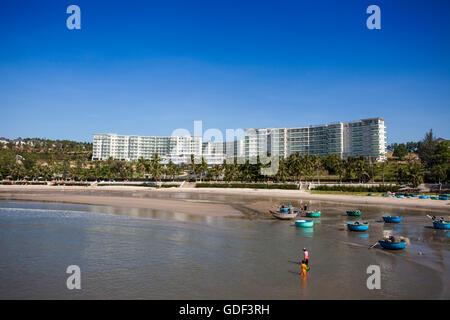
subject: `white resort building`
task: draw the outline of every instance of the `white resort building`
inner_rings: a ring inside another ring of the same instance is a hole
[[[269,153],[273,155],[277,154],[281,157],[286,157],[297,152],[301,154],[321,155],[338,154],[343,158],[360,156],[361,155],[375,161],[386,161],[386,127],[382,118],[371,118],[345,123],[339,122],[325,125],[291,128],[246,129],[244,139],[225,142],[203,142],[201,136],[181,136],[153,137],[110,134],[94,134],[93,149],[93,160],[106,160],[110,158],[130,161],[137,160],[142,157],[149,160],[155,152],[162,158],[162,162],[167,163],[170,159],[176,164],[189,163],[192,153],[197,160],[203,157],[209,165],[221,164],[224,160],[236,157],[250,159]]]

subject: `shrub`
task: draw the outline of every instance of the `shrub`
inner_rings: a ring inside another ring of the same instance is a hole
[[[263,189],[280,189],[297,190],[298,186],[295,184],[268,184],[258,183],[260,184],[254,183],[256,184],[248,183],[197,183],[195,188],[240,188]]]
[[[388,192],[386,191],[397,192],[400,188],[400,186],[394,185],[390,185],[368,186],[345,186],[337,185],[333,186],[321,185],[314,188],[313,187],[314,190],[323,191],[330,191],[353,192]]]

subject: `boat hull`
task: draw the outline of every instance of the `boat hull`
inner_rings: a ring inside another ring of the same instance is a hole
[[[315,218],[317,218],[321,216],[321,212],[306,212],[306,217]]]
[[[312,220],[296,220],[295,222],[295,226],[305,228],[309,228],[313,227],[314,223],[314,221]]]
[[[442,223],[444,222],[434,221],[433,222],[433,227],[436,229],[450,230],[450,222]]]
[[[359,224],[349,223],[347,224],[348,230],[353,231],[361,232],[362,231],[367,231],[369,226],[368,224]]]
[[[382,240],[379,240],[380,245],[385,249],[392,250],[399,250],[404,249],[407,245],[407,243],[405,242],[390,242]]]
[[[348,217],[349,216],[361,216],[362,212],[360,211],[354,211],[348,210],[346,212]]]
[[[269,212],[276,218],[282,220],[290,220],[295,218],[297,214],[297,212],[293,213],[281,213],[277,212],[271,211]]]
[[[389,223],[400,223],[402,221],[402,217],[400,216],[392,216],[386,215],[388,216],[383,216],[383,218],[384,222]]]

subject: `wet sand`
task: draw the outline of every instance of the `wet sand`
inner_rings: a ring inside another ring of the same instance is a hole
[[[362,196],[327,194],[312,194],[295,190],[228,189],[208,188],[172,188],[162,189],[121,186],[91,187],[83,187],[71,186],[67,187],[45,186],[0,186],[0,200],[19,200],[61,202],[79,204],[104,205],[169,210],[190,214],[195,214],[215,216],[219,215],[224,216],[239,215],[239,211],[231,207],[228,201],[214,203],[209,200],[189,200],[183,199],[182,194],[205,195],[217,195],[230,196],[228,200],[238,197],[249,199],[245,207],[265,214],[269,208],[265,200],[269,198],[276,198],[290,200],[315,200],[355,206],[362,205],[367,206],[379,206],[430,210],[444,214],[450,214],[450,201],[412,198],[390,198],[374,196]],[[137,199],[135,195],[145,195],[149,198]]]
[[[241,216],[241,213],[227,204],[201,201],[176,199],[166,199],[144,198],[135,197],[132,193],[120,195],[110,193],[105,194],[99,190],[92,192],[92,190],[83,190],[65,187],[63,188],[54,187],[50,188],[29,189],[27,188],[0,189],[0,200],[31,201],[82,204],[111,206],[135,208],[142,208],[160,210],[168,210],[181,213],[214,216]]]

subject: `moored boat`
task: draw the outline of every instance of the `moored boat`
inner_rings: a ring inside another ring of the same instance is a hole
[[[292,213],[284,212],[276,212],[272,210],[269,210],[270,213],[276,218],[282,220],[290,220],[295,218],[298,213],[298,211],[293,211]]]
[[[399,241],[395,242],[386,240],[382,239],[384,240],[379,240],[380,245],[385,249],[392,250],[398,250],[403,249],[407,246],[407,242],[405,241]]]
[[[441,200],[449,200],[449,197],[446,195],[440,195],[439,198]]]
[[[347,210],[346,212],[348,216],[359,216],[363,213],[359,210]]]
[[[368,222],[349,222],[348,221],[347,226],[350,231],[364,231],[368,230],[369,225]]]
[[[402,219],[402,217],[397,215],[386,215],[382,217],[384,221],[384,222],[389,223],[400,223]]]
[[[300,227],[306,228],[313,227],[314,223],[314,221],[313,220],[309,220],[306,219],[302,220],[295,220],[295,226]]]
[[[436,229],[440,229],[449,230],[450,228],[450,221],[433,221],[433,227]]]
[[[422,199],[428,199],[431,197],[428,195],[420,195],[419,198]]]
[[[305,213],[306,217],[317,218],[321,216],[321,212],[319,211],[308,211]]]

